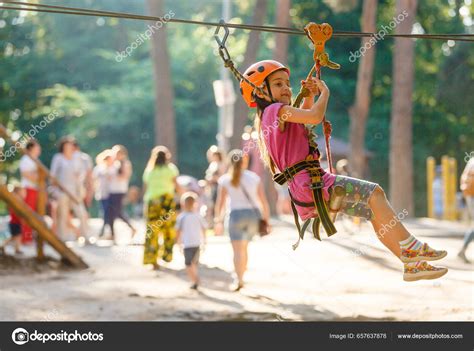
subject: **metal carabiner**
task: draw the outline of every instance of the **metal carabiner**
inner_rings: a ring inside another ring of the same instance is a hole
[[[231,59],[227,49],[225,45],[230,32],[227,26],[225,26],[225,22],[222,18],[219,22],[220,25],[216,28],[215,32],[214,37],[219,46],[219,53],[222,58],[225,62]],[[224,36],[222,40],[219,37],[219,32],[221,28],[224,28]]]
[[[229,34],[229,30],[227,26],[225,26],[225,22],[222,18],[219,22],[219,27],[218,25],[216,29],[214,35],[215,39],[219,45],[219,47],[225,47],[225,44]],[[219,36],[219,32],[221,28],[222,27],[223,27],[225,32],[224,36],[222,40],[220,40]]]

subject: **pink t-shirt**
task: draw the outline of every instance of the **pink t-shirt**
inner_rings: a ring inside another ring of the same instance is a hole
[[[268,152],[279,170],[282,171],[289,166],[305,159],[309,153],[308,137],[306,128],[303,124],[287,122],[284,132],[281,132],[278,127],[278,113],[283,104],[281,103],[274,103],[265,109],[262,117],[261,130]],[[293,180],[289,182],[289,188],[293,198],[301,202],[313,202],[313,198],[309,186],[311,183],[308,171],[304,170],[296,175]],[[323,188],[323,197],[327,202],[329,199],[328,188],[334,184],[336,176],[326,171],[323,176],[324,187]],[[315,217],[315,207],[304,207],[296,206],[298,213],[302,220]],[[319,159],[319,155],[317,151],[313,154],[315,159]]]

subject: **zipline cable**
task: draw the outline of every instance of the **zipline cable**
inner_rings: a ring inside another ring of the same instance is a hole
[[[163,20],[163,17],[156,17],[126,13],[97,10],[59,6],[48,5],[44,4],[38,4],[16,1],[5,1],[4,3],[16,4],[17,5],[39,7],[63,10],[67,10],[94,14],[109,15],[113,15],[119,18],[139,19],[148,20],[152,20],[156,19]],[[259,30],[266,29],[271,31],[280,30],[286,32],[294,32],[294,34],[305,35],[304,31],[295,28],[291,28],[274,26],[267,26],[261,25],[261,26],[242,24],[234,24],[228,23],[228,27]],[[201,24],[213,26],[219,26],[219,23],[176,19],[170,19],[166,21],[172,22],[196,24]],[[347,31],[334,31],[333,36],[336,34],[342,35],[355,36],[365,35],[366,36],[375,36],[376,33]],[[424,36],[433,36],[440,37],[444,36],[449,37],[455,36],[456,37],[473,37],[473,34],[436,34],[432,35],[426,34],[418,34]],[[419,36],[416,34],[399,34],[397,35],[393,34],[390,36],[414,36],[412,35]]]
[[[132,14],[128,13],[94,10],[79,8],[30,3],[14,1],[2,1],[0,9],[63,14],[102,17],[107,17],[123,19],[130,19],[150,21],[157,21],[212,26],[225,26],[231,28],[268,32],[289,34],[296,35],[307,35],[304,31],[299,29],[273,26],[261,26],[244,24],[224,23],[188,20],[172,18],[167,19],[160,17]],[[474,41],[474,34],[385,34],[384,37],[397,37],[423,39],[465,41],[469,42]],[[333,34],[334,37],[344,37],[348,38],[355,37],[372,37],[377,38],[377,33],[364,32],[336,31]],[[22,5],[22,7],[5,6],[4,4]]]

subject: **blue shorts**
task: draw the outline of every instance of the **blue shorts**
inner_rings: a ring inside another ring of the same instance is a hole
[[[231,241],[238,241],[243,240],[250,241],[254,235],[258,234],[259,221],[260,217],[259,216],[254,209],[240,209],[231,211],[229,216],[228,223],[228,228],[229,234]]]

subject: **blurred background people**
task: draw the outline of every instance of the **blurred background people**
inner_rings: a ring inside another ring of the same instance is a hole
[[[225,173],[226,169],[226,165],[224,161],[222,152],[216,145],[212,145],[208,150],[206,155],[209,163],[208,167],[205,173],[205,179],[207,183],[208,191],[208,198],[209,202],[208,211],[208,218],[213,218],[213,215],[215,204],[217,197],[218,179]]]
[[[19,165],[21,180],[21,186],[24,190],[24,200],[33,211],[37,212],[39,171],[37,164],[33,161],[38,159],[41,154],[41,146],[36,140],[30,139],[27,143],[25,149],[25,154],[21,157]],[[22,225],[22,231],[21,240],[23,244],[28,244],[33,242],[33,232],[31,228],[23,222]]]
[[[93,178],[95,193],[95,198],[100,204],[101,211],[103,220],[103,224],[99,236],[103,236],[105,232],[105,228],[108,222],[110,216],[109,211],[109,184],[115,172],[113,155],[112,150],[106,149],[97,155],[96,160],[96,165],[93,170]],[[111,232],[112,228],[110,228]]]
[[[75,140],[71,137],[63,137],[59,143],[58,153],[54,155],[51,164],[50,172],[59,182],[74,198],[74,200],[57,186],[53,184],[52,189],[52,194],[56,203],[54,207],[53,217],[55,221],[57,234],[62,240],[68,240],[71,229],[75,232],[77,238],[87,238],[87,213],[83,201],[81,201],[81,180],[80,175],[81,171],[77,167],[77,163],[74,159],[75,145],[74,147]],[[71,228],[71,220],[70,218],[71,210],[79,221],[79,228],[75,227]]]
[[[93,164],[92,158],[86,153],[81,151],[79,143],[75,139],[74,144],[75,150],[73,154],[73,159],[76,164],[75,166],[78,170],[78,174],[79,184],[78,183],[80,198],[84,203],[86,210],[90,208],[92,201],[94,192],[93,191],[93,182],[92,178]]]
[[[114,228],[114,223],[117,218],[122,219],[132,231],[132,238],[135,234],[136,230],[123,210],[124,199],[128,192],[129,188],[129,182],[133,172],[132,165],[128,157],[128,150],[122,145],[116,145],[111,149],[114,156],[114,165],[116,169],[110,180],[108,188],[109,192],[108,213],[109,217],[107,221],[111,229],[113,238],[115,237]]]
[[[176,209],[175,194],[177,190],[177,178],[179,174],[179,170],[171,161],[172,156],[169,150],[164,146],[156,146],[152,151],[143,175],[144,191],[144,199],[146,223],[146,233],[143,264],[153,264],[155,270],[159,268],[159,259],[169,263],[173,257],[173,247],[175,243],[176,235],[175,225],[176,219]]]
[[[0,246],[0,254],[5,254],[5,249],[9,244],[13,244],[14,250],[15,255],[19,255],[23,254],[21,249],[22,237],[22,227],[20,218],[16,214],[13,209],[9,208],[9,225],[10,237],[4,241]],[[15,186],[13,192],[17,195],[24,200],[26,196],[26,190],[20,186]]]
[[[460,188],[462,192],[465,199],[469,217],[470,227],[465,234],[463,246],[458,255],[461,259],[467,263],[471,263],[466,256],[466,251],[469,245],[474,238],[474,158],[470,158],[462,174],[460,182]]]
[[[233,250],[234,255],[233,259],[236,277],[235,281],[231,289],[238,292],[244,285],[244,275],[247,269],[248,259],[248,243],[254,235],[258,234],[259,224],[260,217],[268,222],[270,218],[270,210],[262,182],[259,176],[253,172],[244,169],[243,163],[243,154],[241,150],[232,150],[228,156],[230,166],[229,172],[222,176],[219,180],[218,196],[215,209],[215,231],[220,233],[223,229],[224,218],[226,217],[226,221],[225,225],[228,230]],[[260,215],[257,213],[256,206],[260,208]],[[228,216],[225,210],[226,204],[228,205]]]

